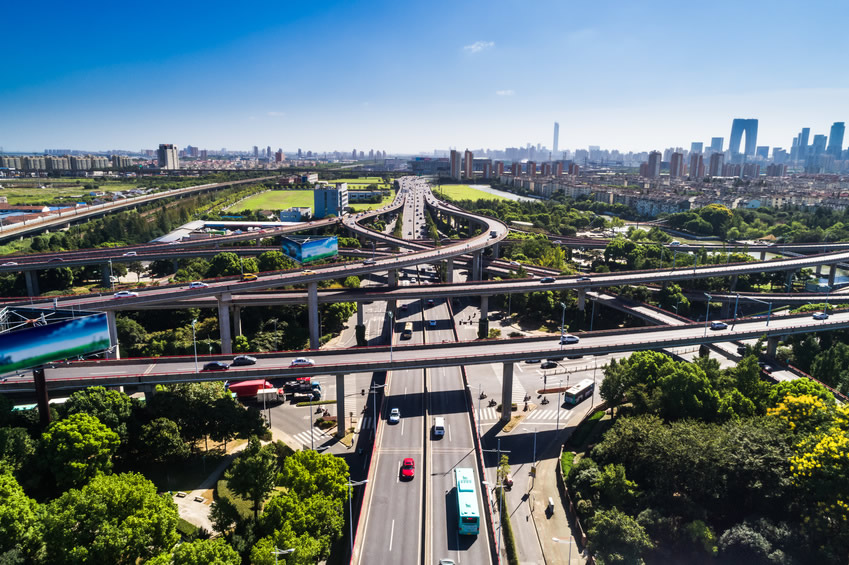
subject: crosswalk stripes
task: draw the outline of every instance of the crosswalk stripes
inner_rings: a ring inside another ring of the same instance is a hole
[[[329,436],[321,430],[312,428],[309,432],[305,431],[294,435],[296,441],[305,446],[315,445],[317,446],[322,444]]]
[[[372,418],[369,416],[362,418],[362,422],[361,427],[362,430],[370,429],[372,426]]]
[[[525,421],[556,421],[558,417],[556,408],[548,409],[540,409],[538,408],[525,418]],[[561,421],[565,419],[567,411],[560,409],[560,417]]]
[[[493,407],[481,408],[481,415],[480,417],[482,422],[486,422],[497,421],[500,415],[500,413]]]

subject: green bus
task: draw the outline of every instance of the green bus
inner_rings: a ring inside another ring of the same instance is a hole
[[[454,472],[457,492],[458,524],[459,535],[478,535],[480,528],[480,519],[474,472],[472,468],[456,468]]]

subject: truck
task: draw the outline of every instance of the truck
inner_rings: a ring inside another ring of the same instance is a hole
[[[265,405],[276,404],[282,402],[285,398],[285,393],[283,389],[274,388],[258,389],[255,399],[258,404]]]
[[[262,379],[252,380],[231,383],[225,383],[225,387],[231,392],[236,394],[236,398],[242,400],[256,399],[259,391],[272,390],[276,392],[277,390],[273,385],[266,380]]]
[[[308,377],[302,377],[284,384],[284,391],[286,395],[290,396],[294,399],[295,396],[302,397],[309,397],[305,400],[320,400],[322,395],[322,391],[320,383],[317,379],[312,379]]]

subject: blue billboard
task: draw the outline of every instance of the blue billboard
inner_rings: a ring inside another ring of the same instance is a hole
[[[331,237],[313,238],[302,238],[286,237],[282,238],[282,252],[299,263],[306,263],[322,259],[333,257],[338,255],[338,241],[336,235]]]
[[[36,326],[21,330],[0,334],[0,374],[38,366],[50,362],[103,351],[111,347],[106,313],[99,313],[93,315]]]

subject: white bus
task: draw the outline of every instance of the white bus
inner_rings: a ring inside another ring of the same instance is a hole
[[[566,390],[564,394],[564,402],[572,405],[576,405],[593,394],[594,390],[594,381],[591,379],[585,379]]]

